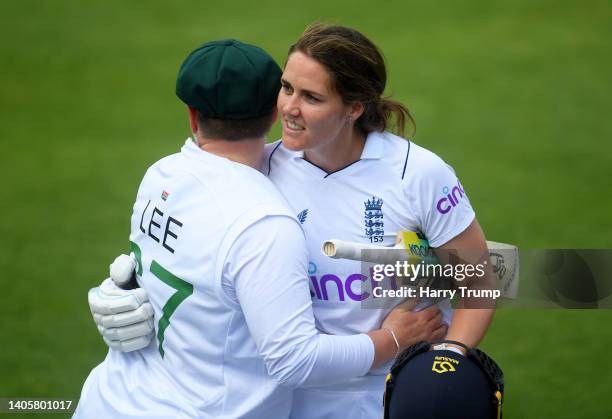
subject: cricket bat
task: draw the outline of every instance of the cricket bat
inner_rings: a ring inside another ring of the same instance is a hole
[[[403,231],[398,233],[395,246],[387,247],[373,244],[350,242],[334,239],[323,242],[322,253],[331,258],[352,260],[380,264],[393,264],[397,261],[406,261],[412,264],[417,264],[422,262],[435,264],[440,262],[426,239],[415,232]],[[517,247],[509,244],[487,241],[486,243],[489,250],[490,262],[497,288],[501,291],[501,296],[510,299],[516,299],[518,292],[519,264],[519,253]],[[388,252],[363,252],[363,250],[383,250],[381,249],[403,250],[403,252],[392,251]]]

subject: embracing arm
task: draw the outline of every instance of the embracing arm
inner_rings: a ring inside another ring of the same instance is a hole
[[[470,300],[464,297],[459,303],[459,308],[455,310],[453,317],[446,339],[459,341],[471,347],[477,346],[484,336],[492,320],[494,313],[494,308],[491,299],[476,299]],[[477,264],[488,260],[488,251],[483,231],[475,218],[470,225],[460,234],[435,250],[443,263],[447,262],[449,255],[445,250],[453,250],[462,263]],[[464,285],[470,289],[487,289],[491,287],[491,270],[487,263],[484,278],[473,278]]]
[[[368,333],[343,336],[326,335],[318,332],[315,325],[307,274],[308,256],[303,234],[296,220],[281,216],[270,216],[256,222],[241,233],[228,253],[224,271],[224,287],[229,297],[237,303],[236,309],[243,313],[247,326],[270,375],[280,383],[292,386],[317,385],[343,381],[366,374],[370,369],[394,358],[399,351],[412,343],[410,339],[413,327],[409,322],[416,316],[407,307],[398,307],[389,314],[381,328]],[[423,323],[434,316],[431,310],[419,315],[418,319]]]

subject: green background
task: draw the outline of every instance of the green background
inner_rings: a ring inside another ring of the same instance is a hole
[[[185,109],[173,94],[177,68],[188,52],[207,39],[233,37],[265,47],[282,65],[288,46],[313,19],[353,26],[368,35],[385,52],[389,73],[388,93],[408,104],[417,122],[415,142],[437,152],[457,170],[488,238],[525,247],[612,248],[612,195],[608,186],[612,163],[612,86],[612,4],[608,1],[388,1],[384,3],[318,0],[305,2],[233,1],[230,6],[220,2],[8,0],[0,2],[0,174],[7,183],[1,190],[0,250],[0,397],[60,397],[77,399],[88,371],[103,359],[106,349],[95,329],[86,303],[86,291],[100,282],[115,255],[126,250],[132,202],[142,174],[154,160],[178,150],[189,133]],[[482,346],[505,368],[507,389],[505,418],[612,418],[610,360],[612,311],[500,310]],[[277,126],[270,138],[280,135]]]

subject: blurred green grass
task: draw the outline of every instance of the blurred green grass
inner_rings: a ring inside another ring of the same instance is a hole
[[[388,93],[408,104],[417,121],[416,142],[438,153],[456,168],[488,237],[526,247],[612,247],[612,196],[607,185],[612,165],[612,87],[612,4],[607,1],[546,1],[386,2],[384,6],[369,3],[314,1],[303,3],[246,2],[216,3],[151,1],[147,2],[25,0],[0,2],[0,140],[0,174],[9,184],[3,188],[0,265],[2,282],[0,343],[0,397],[61,397],[77,399],[85,376],[106,354],[93,325],[85,299],[86,291],[103,278],[114,255],[126,248],[132,202],[144,169],[160,157],[177,151],[189,133],[184,107],[173,94],[178,65],[189,51],[207,39],[233,37],[264,46],[282,65],[288,46],[308,23],[318,19],[353,26],[370,36],[385,52],[389,71]],[[599,418],[612,416],[608,400],[612,377],[604,365],[612,342],[611,311],[500,310],[483,346],[505,369],[508,390],[505,411],[506,418]],[[278,138],[278,126],[269,137]]]

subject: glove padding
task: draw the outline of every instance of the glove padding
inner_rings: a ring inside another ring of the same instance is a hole
[[[125,263],[130,263],[126,258],[133,259],[129,256],[123,254],[111,267],[111,277],[104,280],[100,286],[90,290],[88,294],[89,306],[98,329],[107,345],[112,349],[123,352],[128,352],[138,350],[148,346],[154,336],[154,311],[143,288],[138,288],[127,290],[120,288],[115,284],[113,274],[121,272],[120,282],[125,282],[128,268],[117,269],[113,267],[121,257]],[[131,266],[136,267],[135,263]]]

